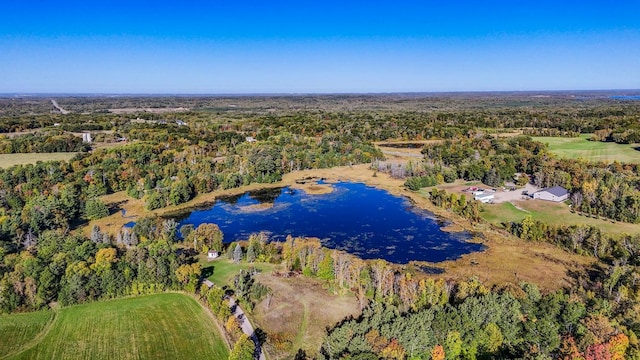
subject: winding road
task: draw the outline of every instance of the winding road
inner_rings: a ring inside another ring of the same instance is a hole
[[[264,353],[255,333],[253,327],[250,322],[247,318],[244,312],[236,302],[234,298],[229,297],[229,305],[232,312],[235,317],[240,321],[241,325],[242,331],[250,337],[254,342],[256,347],[254,355],[254,358],[260,360],[266,360]]]

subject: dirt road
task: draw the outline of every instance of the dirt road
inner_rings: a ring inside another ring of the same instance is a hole
[[[234,298],[230,297],[229,300],[229,305],[234,316],[240,321],[241,325],[242,331],[250,337],[254,342],[256,347],[255,352],[255,358],[260,360],[264,360],[266,359],[258,339],[250,322],[246,317],[244,312],[236,302]]]
[[[61,112],[61,114],[65,115],[70,113],[70,112],[66,110],[59,106],[59,105],[56,100],[52,99],[51,100],[52,104],[57,110]]]

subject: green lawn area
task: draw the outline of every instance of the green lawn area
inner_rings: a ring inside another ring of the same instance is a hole
[[[161,294],[80,305],[61,309],[47,333],[36,336],[37,341],[22,352],[5,358],[9,359],[226,359],[228,355],[228,348],[220,336],[215,324],[204,308],[189,296],[175,293]],[[23,315],[11,315],[7,318],[18,317]]]
[[[54,313],[49,311],[39,311],[30,313],[6,315],[0,315],[0,339],[5,340],[0,342],[0,359],[5,354],[13,352],[21,348],[43,331],[48,323],[52,320]],[[11,339],[10,342],[6,340]]]
[[[66,161],[74,157],[77,154],[74,152],[59,152],[55,153],[26,153],[4,154],[0,154],[0,168],[8,168],[15,165],[24,164],[34,164],[39,161]]]
[[[205,255],[201,256],[199,263],[202,265],[203,273],[210,281],[219,286],[230,285],[233,281],[234,276],[242,269],[247,269],[250,267],[255,267],[261,272],[271,272],[277,265],[265,263],[248,263],[244,261],[236,264],[226,258],[224,253],[220,258],[212,261],[208,261]]]
[[[613,234],[623,234],[621,233],[633,234],[640,233],[640,225],[618,222],[613,223],[607,220],[598,219],[571,213],[567,205],[563,203],[556,203],[539,200],[526,200],[515,202],[519,209],[510,202],[495,204],[483,204],[481,215],[483,219],[491,223],[500,224],[503,222],[520,222],[526,215],[531,215],[534,220],[538,220],[553,225],[590,225],[595,226],[608,233]]]
[[[533,137],[533,140],[548,144],[550,151],[558,156],[566,158],[579,159],[577,158],[593,161],[613,162],[615,159],[619,162],[636,163],[640,163],[640,151],[633,149],[640,144],[631,145],[619,144],[611,142],[607,142],[589,141],[591,134],[583,134],[576,138],[560,137]]]

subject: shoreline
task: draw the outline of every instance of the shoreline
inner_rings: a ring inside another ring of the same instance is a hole
[[[404,188],[404,181],[392,178],[387,174],[376,172],[369,168],[369,164],[320,169],[301,170],[285,174],[280,182],[266,184],[260,183],[227,190],[219,190],[206,194],[200,195],[186,203],[152,211],[145,210],[142,200],[132,199],[122,192],[105,196],[103,200],[108,203],[118,203],[134,216],[122,217],[117,213],[90,223],[78,230],[90,235],[91,227],[96,223],[104,231],[114,234],[127,222],[134,221],[137,217],[150,215],[165,216],[183,213],[189,209],[212,204],[220,196],[238,195],[249,191],[290,186],[298,188],[300,180],[323,179],[329,189],[332,182],[358,182],[386,191],[395,196],[401,196],[409,200],[414,206],[432,213],[437,217],[445,220],[447,224],[442,230],[468,231],[472,234],[482,234],[481,240],[475,236],[467,241],[474,242],[481,241],[485,247],[482,251],[465,254],[457,259],[433,263],[426,262],[408,263],[417,265],[435,267],[445,271],[441,274],[425,274],[426,277],[465,280],[476,278],[487,284],[518,283],[522,281],[533,282],[545,289],[552,290],[568,286],[571,280],[568,273],[592,264],[593,260],[567,252],[550,244],[525,242],[493,227],[487,223],[473,224],[459,216],[434,205],[425,197],[419,193],[410,191]],[[321,191],[327,191],[326,187]]]

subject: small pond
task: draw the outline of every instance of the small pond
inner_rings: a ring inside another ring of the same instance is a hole
[[[287,187],[246,193],[238,196],[221,198],[208,208],[194,210],[185,217],[178,218],[179,225],[192,224],[196,227],[202,223],[216,223],[223,232],[225,242],[247,239],[251,233],[266,231],[272,240],[283,241],[288,235],[320,238],[325,247],[344,250],[365,259],[381,258],[391,262],[403,264],[413,260],[436,262],[457,258],[464,254],[482,250],[482,244],[466,242],[472,237],[468,232],[451,233],[440,230],[445,224],[431,213],[413,206],[408,199],[392,195],[385,191],[357,183],[340,182],[332,185],[334,191],[328,194],[313,195]]]

